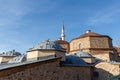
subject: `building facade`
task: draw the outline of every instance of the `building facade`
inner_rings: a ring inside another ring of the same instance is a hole
[[[41,42],[36,45],[28,50],[27,51],[26,55],[22,55],[19,53],[14,51],[10,52],[2,53],[0,55],[1,64],[0,65],[0,80],[104,80],[109,77],[113,76],[118,75],[120,74],[120,60],[118,48],[113,47],[112,43],[112,39],[109,36],[96,33],[89,30],[88,30],[83,34],[78,37],[73,39],[69,42],[65,40],[65,31],[64,26],[63,24],[62,29],[61,38],[55,41],[47,40]]]
[[[85,33],[76,38],[72,39],[69,43],[69,49],[68,47],[66,48],[65,46],[64,49],[65,47],[67,51],[69,51],[70,54],[73,54],[81,50],[85,52],[88,52],[92,54],[92,56],[93,56],[100,59],[107,61],[119,61],[119,55],[115,50],[115,49],[112,44],[112,40],[109,36],[105,35],[103,35],[93,32],[90,31],[92,30],[87,30]],[[65,45],[67,46],[67,44],[63,44]]]

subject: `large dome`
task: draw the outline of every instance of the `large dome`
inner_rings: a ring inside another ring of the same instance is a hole
[[[80,51],[74,54],[77,56],[80,57],[91,57],[93,56],[89,53]]]
[[[43,50],[47,50],[45,49],[50,50],[59,50],[64,51],[66,50],[62,48],[57,42],[48,40],[44,40],[46,41],[43,41],[39,43],[29,50],[36,50],[38,49]]]
[[[92,30],[87,30],[86,32],[78,37],[73,39],[73,40],[76,39],[88,37],[107,37],[111,39],[108,35],[104,35],[93,32],[90,31]]]

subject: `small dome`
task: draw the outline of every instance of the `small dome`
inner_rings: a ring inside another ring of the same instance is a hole
[[[60,50],[64,51],[66,50],[62,48],[57,42],[48,40],[44,40],[46,41],[43,41],[34,46],[31,50],[42,49],[42,50],[44,49],[47,50],[45,49],[52,50]]]
[[[13,50],[11,51],[0,53],[0,56],[20,56],[22,54],[19,52],[15,52],[17,51]]]
[[[70,54],[66,55],[66,59],[65,64],[66,65],[79,66],[87,66],[87,64],[84,60],[79,57],[75,55],[68,55]]]
[[[81,57],[92,57],[92,55],[86,52],[78,51],[80,52],[75,53],[76,56]]]

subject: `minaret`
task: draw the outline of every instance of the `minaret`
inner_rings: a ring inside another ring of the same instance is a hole
[[[62,40],[65,40],[65,35],[64,28],[64,24],[63,22],[62,28],[62,32],[61,36]]]

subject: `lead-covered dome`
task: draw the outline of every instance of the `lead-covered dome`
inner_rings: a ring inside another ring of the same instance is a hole
[[[22,54],[19,52],[15,52],[17,51],[13,50],[11,51],[0,53],[0,56],[20,56]]]
[[[80,52],[75,53],[76,56],[81,57],[93,57],[90,53],[86,52],[78,51]]]
[[[65,60],[64,65],[79,66],[87,66],[87,64],[84,60],[79,57],[75,55],[67,54],[66,57],[66,62]]]
[[[37,49],[44,50],[59,50],[64,51],[66,50],[62,48],[57,42],[49,40],[44,40],[46,41],[43,41],[39,43],[29,50],[39,50]]]

